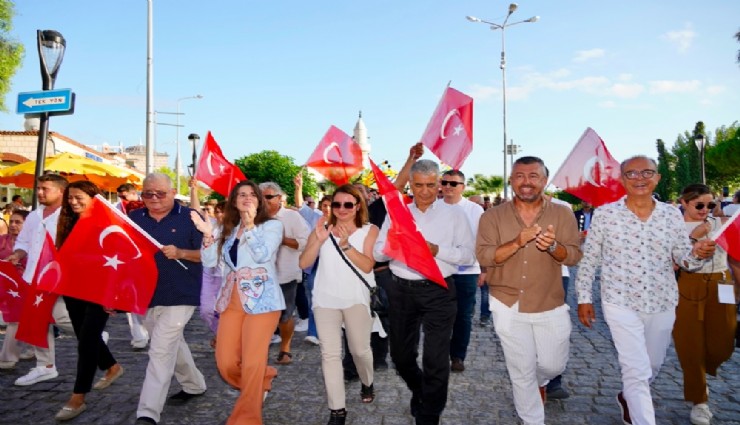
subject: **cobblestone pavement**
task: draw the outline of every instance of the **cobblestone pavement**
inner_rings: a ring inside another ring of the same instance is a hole
[[[616,355],[600,311],[594,329],[588,330],[577,323],[575,309],[571,310],[573,325],[571,355],[564,382],[571,395],[568,400],[547,402],[546,418],[547,424],[621,424],[620,412],[614,398],[621,387]],[[499,342],[492,328],[478,327],[477,312],[464,373],[451,375],[448,404],[442,418],[443,425],[518,424],[513,404],[511,390]],[[294,358],[292,365],[278,366],[279,374],[265,403],[264,422],[269,425],[307,424],[326,424],[328,413],[321,373],[319,348],[303,342],[304,333],[297,333],[293,347]],[[60,374],[58,378],[28,387],[15,387],[12,382],[36,363],[21,361],[14,370],[0,371],[0,424],[27,425],[55,424],[53,416],[69,397],[73,387],[76,357],[76,340],[72,337],[57,338],[57,364]],[[125,315],[118,315],[109,320],[110,348],[127,372],[114,384],[104,391],[94,391],[87,396],[88,410],[69,424],[133,424],[140,391],[148,358],[145,351],[135,352],[129,347],[130,335]],[[222,424],[228,416],[237,394],[219,378],[209,343],[211,336],[196,313],[186,329],[186,336],[198,366],[207,378],[208,390],[205,395],[179,407],[165,406],[161,424]],[[360,403],[358,380],[347,384],[348,425],[413,425],[408,406],[410,393],[392,368],[375,374],[376,401],[370,405]],[[665,365],[652,387],[658,424],[688,424],[689,403],[683,401],[681,372],[674,351],[671,346]],[[736,350],[731,360],[723,365],[717,378],[710,378],[710,407],[715,414],[712,424],[740,424],[740,350]],[[270,351],[271,364],[277,355],[277,346],[273,345]],[[174,381],[169,394],[181,390]],[[575,303],[571,285],[569,304]]]

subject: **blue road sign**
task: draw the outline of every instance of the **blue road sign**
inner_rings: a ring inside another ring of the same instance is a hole
[[[17,114],[29,114],[53,112],[67,112],[74,108],[74,96],[71,89],[58,89],[52,90],[18,93]]]

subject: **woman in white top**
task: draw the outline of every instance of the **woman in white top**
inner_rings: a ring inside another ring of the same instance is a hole
[[[702,268],[695,272],[681,270],[678,278],[679,296],[673,333],[675,347],[684,375],[684,400],[694,403],[690,416],[691,423],[696,425],[709,424],[712,416],[707,404],[708,396],[706,374],[716,375],[718,367],[732,355],[734,348],[734,340],[736,324],[736,307],[733,300],[724,300],[719,294],[722,289],[732,294],[733,283],[728,270],[727,253],[718,245],[714,255]],[[684,189],[680,198],[684,211],[684,217],[687,230],[693,243],[714,236],[727,218],[711,217],[710,213],[717,205],[709,187],[701,184],[691,184]]]
[[[345,328],[349,346],[362,383],[361,397],[364,404],[374,401],[373,376],[373,359],[370,344],[370,338],[374,320],[369,307],[370,296],[367,287],[344,260],[343,255],[371,287],[375,286],[373,267],[375,261],[372,253],[379,229],[368,222],[368,213],[364,199],[358,190],[351,185],[343,185],[334,191],[329,219],[321,217],[308,240],[306,248],[300,257],[300,267],[304,268],[313,264],[317,256],[321,257],[316,273],[312,303],[322,354],[322,367],[327,394],[328,404],[331,411],[329,425],[343,425],[346,419],[345,396],[342,363],[342,324]],[[339,248],[335,246],[330,238],[334,238]]]

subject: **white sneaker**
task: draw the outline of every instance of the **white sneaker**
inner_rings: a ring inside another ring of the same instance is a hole
[[[306,332],[308,329],[308,319],[296,319],[296,321],[294,329],[295,332]]]
[[[703,403],[694,405],[691,411],[690,416],[690,420],[692,424],[697,425],[709,425],[713,415],[710,410],[706,403]]]
[[[101,335],[103,341],[107,346],[109,339],[109,334],[107,331],[103,331]]]
[[[320,345],[320,343],[317,337],[311,336],[306,336],[304,339],[304,341],[311,344],[316,346]]]
[[[282,337],[281,339],[280,335],[273,335],[271,339],[270,344],[274,344],[282,342]]]
[[[32,385],[36,383],[48,380],[58,377],[58,372],[55,366],[50,368],[43,366],[38,366],[31,369],[29,373],[17,379],[14,384],[18,386],[27,386]]]
[[[135,349],[141,349],[146,348],[146,347],[148,343],[148,339],[144,339],[140,340],[132,340],[131,342],[131,346]]]

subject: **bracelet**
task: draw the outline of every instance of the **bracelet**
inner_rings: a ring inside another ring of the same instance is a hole
[[[698,239],[691,237],[689,238],[692,243],[697,243],[698,241]]]
[[[352,245],[348,243],[346,247],[341,247],[341,249],[344,253],[345,252],[351,249],[352,247]]]

